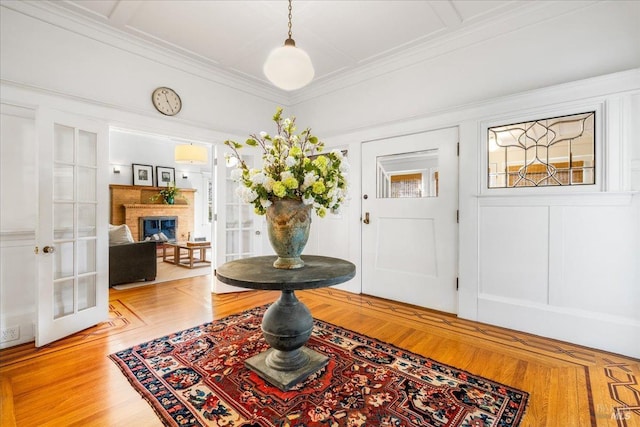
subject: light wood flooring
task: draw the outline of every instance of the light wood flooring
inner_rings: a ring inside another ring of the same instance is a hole
[[[521,426],[546,426],[640,426],[640,360],[625,357],[501,328],[458,319],[454,316],[376,298],[356,295],[329,288],[296,293],[315,317],[396,345],[414,352],[529,392],[530,402]],[[119,350],[259,305],[276,301],[278,292],[256,291],[212,296],[209,290],[211,276],[201,276],[149,286],[110,292],[111,321],[38,349],[27,344],[0,351],[0,390],[2,398],[1,426],[162,426],[151,408],[130,385],[117,367],[107,356]]]

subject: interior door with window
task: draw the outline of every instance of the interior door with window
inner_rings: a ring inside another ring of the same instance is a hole
[[[363,143],[362,151],[362,293],[453,313],[457,312],[457,241],[458,169],[457,146],[458,138],[457,127]]]
[[[106,320],[108,316],[108,238],[107,234],[108,216],[108,187],[106,173],[107,146],[108,130],[106,125],[53,110],[41,108],[37,112],[38,152],[39,213],[36,248],[38,273],[36,346],[41,346]]]

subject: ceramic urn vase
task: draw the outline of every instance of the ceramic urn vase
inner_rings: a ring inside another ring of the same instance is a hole
[[[311,221],[311,205],[305,205],[302,201],[293,199],[277,199],[266,209],[266,214],[268,234],[271,245],[279,258],[273,264],[275,268],[286,269],[294,269],[304,267],[304,262],[300,256],[308,240]]]

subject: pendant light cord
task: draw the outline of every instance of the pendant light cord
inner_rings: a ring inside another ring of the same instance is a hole
[[[288,17],[288,38],[291,39],[292,39],[292,0],[289,0],[289,4],[288,9],[289,12]]]

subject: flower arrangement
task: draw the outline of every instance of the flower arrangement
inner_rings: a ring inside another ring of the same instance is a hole
[[[156,201],[160,198],[162,198],[165,204],[174,204],[175,198],[180,196],[180,190],[176,187],[174,182],[170,182],[167,186],[160,190],[158,194],[151,197],[151,201]]]
[[[296,135],[295,117],[282,118],[282,108],[278,108],[273,118],[277,128],[276,134],[271,135],[264,131],[250,136],[244,143],[248,146],[262,148],[263,169],[250,169],[237,151],[244,145],[228,140],[224,143],[234,152],[228,156],[238,160],[237,167],[232,173],[232,179],[240,183],[237,193],[244,202],[253,204],[255,212],[260,215],[264,215],[267,208],[277,199],[297,199],[308,205],[312,205],[318,216],[325,217],[327,210],[336,212],[345,201],[348,187],[346,177],[350,166],[340,150],[334,150],[326,154],[315,154],[322,152],[324,145],[308,128]]]

